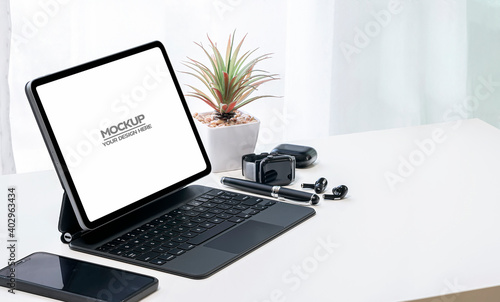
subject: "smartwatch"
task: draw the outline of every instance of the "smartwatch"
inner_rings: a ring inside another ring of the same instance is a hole
[[[288,155],[263,153],[259,154],[249,154],[242,156],[242,173],[244,177],[255,182],[278,186],[287,185],[294,181],[296,164],[295,157]]]

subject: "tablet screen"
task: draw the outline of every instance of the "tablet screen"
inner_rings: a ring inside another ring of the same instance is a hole
[[[85,221],[90,224],[140,200],[144,203],[146,198],[166,189],[173,189],[185,184],[195,176],[209,173],[209,163],[193,124],[185,102],[161,45],[157,42],[143,50],[64,72],[47,79],[35,80],[31,88],[45,116],[57,150],[61,157],[60,161],[70,181],[73,196],[83,211]]]

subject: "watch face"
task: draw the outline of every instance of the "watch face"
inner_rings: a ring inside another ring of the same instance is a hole
[[[276,157],[269,157],[263,160],[261,164],[260,179],[261,183],[265,183],[271,185],[287,185],[291,183],[294,179],[295,175],[295,159],[290,156],[280,156]]]

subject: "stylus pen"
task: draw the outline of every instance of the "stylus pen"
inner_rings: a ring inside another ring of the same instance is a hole
[[[320,199],[318,195],[300,191],[279,186],[274,186],[266,184],[259,183],[251,181],[228,177],[222,177],[221,182],[222,184],[242,190],[248,192],[262,195],[269,196],[276,198],[283,198],[295,201],[303,202],[307,202],[313,205],[317,204]]]

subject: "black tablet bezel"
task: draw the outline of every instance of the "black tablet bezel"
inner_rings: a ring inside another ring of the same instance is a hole
[[[174,71],[165,49],[162,43],[158,41],[154,41],[149,43],[77,66],[48,75],[33,80],[27,83],[25,88],[28,99],[40,130],[48,150],[61,183],[68,196],[77,217],[80,227],[85,230],[96,228],[135,210],[160,197],[173,192],[209,174],[211,170],[210,162],[207,154],[195,125],[192,117]],[[186,114],[197,141],[206,164],[206,168],[198,173],[158,191],[124,207],[106,215],[94,221],[90,221],[87,216],[72,178],[46,114],[42,103],[37,92],[37,87],[87,70],[149,50],[154,48],[157,48],[161,50],[167,66]]]

